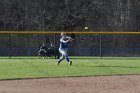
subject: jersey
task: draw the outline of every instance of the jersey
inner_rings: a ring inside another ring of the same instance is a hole
[[[60,49],[67,48],[68,48],[69,44],[69,42],[66,42],[67,40],[71,38],[72,37],[65,36],[67,37],[62,37],[60,40],[60,48],[59,46]]]

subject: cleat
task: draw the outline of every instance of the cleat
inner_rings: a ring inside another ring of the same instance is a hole
[[[59,63],[61,62],[57,62],[57,65],[61,64]]]
[[[72,61],[69,62],[70,66],[72,65]]]

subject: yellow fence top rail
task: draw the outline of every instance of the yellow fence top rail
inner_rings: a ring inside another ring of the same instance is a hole
[[[71,32],[73,31],[69,32],[61,31],[61,32],[55,31],[0,31],[0,34],[61,34],[59,33],[64,32],[67,34],[119,34],[117,35],[122,34],[127,34],[125,35],[131,34],[129,35],[136,34],[140,34],[140,32],[109,32],[101,31],[103,32],[96,31],[92,32],[80,31],[75,31]]]

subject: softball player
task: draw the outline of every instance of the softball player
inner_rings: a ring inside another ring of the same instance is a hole
[[[62,32],[61,35],[60,44],[59,51],[61,54],[61,56],[59,60],[58,61],[58,65],[59,65],[61,61],[65,58],[67,62],[71,65],[72,65],[72,61],[70,61],[67,51],[68,47],[68,43],[73,40],[71,37],[66,36],[66,34]]]

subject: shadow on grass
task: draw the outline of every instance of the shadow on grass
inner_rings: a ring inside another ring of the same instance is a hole
[[[98,57],[72,57],[69,59],[87,59],[85,60],[90,59],[102,59]]]
[[[138,67],[134,66],[136,67],[132,66],[91,66],[79,65],[74,65],[77,66],[82,67],[86,67],[90,68],[88,67],[92,68],[90,67],[103,68],[140,68],[140,67],[136,66]]]
[[[47,57],[45,58],[33,57],[10,57],[12,58],[6,57],[0,57],[0,59],[54,59],[56,58],[51,58]]]
[[[140,57],[71,57],[71,59],[87,59],[85,60],[90,59],[94,59],[107,60],[140,60]]]
[[[105,68],[103,67],[111,68],[109,67],[118,68],[140,68],[140,67],[127,66],[93,66],[96,67],[102,67]]]

